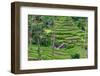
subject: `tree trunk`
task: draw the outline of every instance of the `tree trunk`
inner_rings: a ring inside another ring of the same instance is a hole
[[[41,60],[41,55],[40,44],[40,39],[39,37],[37,41],[38,45],[37,43],[38,47],[38,51],[37,49],[38,55],[38,59]]]
[[[52,36],[52,56],[54,56],[55,46],[55,30],[54,32],[55,28],[54,23],[53,26],[52,31],[53,29]]]
[[[54,56],[55,44],[55,36],[56,35],[52,34],[52,56]]]

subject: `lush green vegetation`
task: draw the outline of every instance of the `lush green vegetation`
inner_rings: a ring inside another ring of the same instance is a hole
[[[45,60],[62,59],[72,59],[87,58],[87,43],[88,35],[87,37],[88,27],[88,21],[87,17],[79,17],[63,16],[49,16],[33,15],[28,15],[28,60]]]

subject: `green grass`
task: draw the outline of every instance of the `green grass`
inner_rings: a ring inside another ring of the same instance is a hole
[[[76,56],[78,53],[80,59],[81,58],[87,58],[87,51],[83,48],[79,46],[75,46],[71,48],[65,48],[57,50],[57,49],[54,50],[54,54],[52,57],[52,48],[51,47],[47,47],[41,46],[41,60],[49,60],[62,59],[75,59],[77,58],[73,56]],[[35,45],[31,45],[31,47],[28,51],[28,60],[40,60],[38,59],[37,46]]]

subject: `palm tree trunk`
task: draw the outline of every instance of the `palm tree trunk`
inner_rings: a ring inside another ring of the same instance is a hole
[[[38,59],[41,60],[41,55],[40,44],[40,39],[39,37],[37,41],[38,45],[37,43],[38,47],[38,51],[37,49],[38,55]]]
[[[52,34],[52,39],[51,37],[52,41],[52,56],[54,56],[55,44],[55,36],[56,35]]]

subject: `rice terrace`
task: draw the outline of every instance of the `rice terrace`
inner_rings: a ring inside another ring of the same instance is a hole
[[[28,17],[28,60],[49,60],[66,59],[74,59],[87,58],[88,52],[88,21],[88,17],[84,17],[68,16],[61,16],[39,15],[33,15],[29,14]]]

